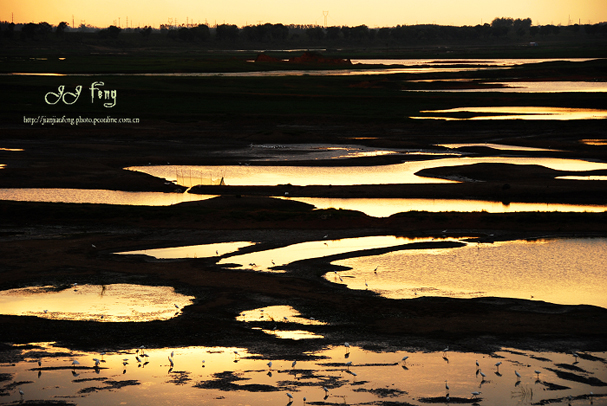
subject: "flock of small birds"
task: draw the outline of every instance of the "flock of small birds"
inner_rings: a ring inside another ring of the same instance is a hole
[[[146,359],[150,356],[145,352],[145,346],[142,346],[135,350],[135,359],[141,368],[150,362]],[[481,376],[481,385],[486,382],[486,374],[482,371],[479,361],[475,360],[476,376]],[[106,353],[102,351],[100,354],[101,358],[93,358],[94,365],[94,369],[98,371],[101,363],[107,362],[103,358]],[[169,374],[175,366],[175,352],[173,350],[168,357],[169,367]],[[407,362],[411,356],[404,356],[399,362],[403,369],[408,369]],[[445,399],[448,403],[450,400],[450,387],[447,380],[445,380],[445,388],[446,392]],[[349,358],[351,345],[346,341],[343,345],[345,349],[345,358]],[[345,363],[347,370],[343,371],[357,377],[355,372],[349,371],[352,365],[351,361]],[[75,376],[79,376],[75,371],[76,367],[80,365],[79,361],[75,359],[70,363],[74,369],[73,373]],[[471,391],[471,399],[480,399],[481,391]],[[521,382],[522,375],[515,369],[516,386]],[[129,363],[130,358],[123,358],[122,362],[124,369],[123,373],[126,373],[126,368]],[[497,375],[501,376],[499,369],[503,362],[500,361],[494,364]],[[322,386],[325,395],[324,400],[328,398],[330,394],[330,390],[326,386]],[[448,355],[449,347],[447,346],[442,352],[444,358],[448,363]],[[288,406],[294,401],[294,396],[288,392],[286,394],[289,400]],[[240,352],[234,349],[235,363],[240,359]],[[268,366],[270,377],[272,372],[273,362],[269,361],[266,365]],[[541,371],[535,369],[536,378],[539,383]],[[22,389],[18,388],[18,392],[23,401],[24,393]],[[572,352],[576,364],[579,356],[576,352]],[[293,361],[290,368],[295,368],[297,361]],[[594,395],[591,391],[588,396],[592,400]],[[205,367],[206,360],[202,359],[202,367]],[[42,361],[38,359],[38,366],[42,366]],[[304,405],[307,400],[305,396],[303,398]]]

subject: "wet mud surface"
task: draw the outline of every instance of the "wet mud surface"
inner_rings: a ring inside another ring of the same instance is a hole
[[[264,306],[290,304],[303,314],[327,321],[327,326],[305,326],[326,338],[320,340],[280,341],[286,353],[299,353],[303,347],[316,348],[346,339],[434,349],[448,341],[455,348],[483,351],[508,343],[517,348],[581,348],[604,350],[607,333],[607,310],[590,306],[562,306],[523,300],[492,298],[465,299],[425,298],[392,301],[364,291],[352,291],[321,279],[322,274],[335,270],[326,260],[300,261],[281,275],[223,268],[210,259],[154,261],[144,258],[120,258],[112,253],[136,249],[250,239],[271,246],[316,239],[330,232],[333,238],[388,233],[411,236],[439,235],[446,228],[454,235],[474,236],[480,240],[531,238],[540,235],[605,235],[607,221],[604,214],[515,214],[492,215],[482,213],[399,214],[381,220],[356,212],[330,210],[314,211],[308,205],[268,198],[288,192],[295,196],[370,197],[391,196],[471,198],[506,201],[548,201],[606,204],[607,192],[602,182],[573,182],[552,179],[556,172],[540,167],[512,168],[506,165],[479,165],[428,170],[427,176],[463,176],[483,181],[449,185],[312,186],[240,187],[202,187],[194,192],[224,195],[217,199],[162,208],[0,202],[3,218],[0,287],[4,289],[48,283],[137,283],[174,286],[178,292],[197,297],[177,318],[168,321],[143,323],[107,323],[48,320],[35,317],[1,316],[0,342],[56,341],[88,349],[104,346],[165,345],[248,345],[262,351],[269,336],[234,319],[241,311]],[[9,130],[10,138],[1,146],[25,148],[24,152],[2,152],[1,159],[9,165],[0,171],[0,187],[40,187],[95,188],[175,192],[174,186],[144,174],[121,170],[125,166],[155,164],[233,164],[244,158],[216,153],[252,143],[325,142],[343,143],[381,133],[381,139],[364,142],[383,148],[431,148],[439,142],[500,142],[558,149],[541,155],[606,161],[607,149],[584,145],[579,139],[606,137],[601,122],[559,123],[500,123],[499,131],[488,125],[459,123],[445,128],[444,123],[411,124],[408,128],[397,125],[308,124],[294,137],[272,122],[254,120],[229,124],[201,123],[174,126],[158,123],[148,128],[118,128],[80,132],[58,127],[36,131]],[[394,156],[361,158],[360,165],[391,164]],[[489,148],[467,148],[467,152],[482,155],[505,154]],[[332,161],[332,165],[353,165],[357,160]]]

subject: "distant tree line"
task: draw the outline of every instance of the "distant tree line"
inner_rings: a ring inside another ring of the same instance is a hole
[[[492,22],[474,26],[408,25],[399,25],[394,27],[372,28],[362,25],[353,27],[341,26],[322,27],[315,25],[301,25],[267,24],[249,25],[241,28],[231,24],[223,24],[210,27],[204,24],[175,27],[164,24],[158,29],[147,26],[142,28],[120,28],[113,25],[103,29],[83,25],[72,29],[65,21],[53,26],[45,22],[38,23],[18,24],[0,21],[0,37],[8,39],[33,40],[42,40],[49,37],[54,33],[56,37],[63,38],[67,32],[94,33],[101,39],[117,39],[125,33],[136,34],[142,38],[149,38],[153,36],[163,36],[171,40],[188,43],[208,43],[213,41],[219,43],[282,43],[304,41],[320,44],[343,43],[359,44],[364,42],[401,43],[430,42],[442,40],[452,41],[498,38],[542,38],[559,35],[563,32],[574,35],[583,34],[594,36],[607,36],[607,24],[557,26],[551,25],[533,26],[531,19],[495,18]]]

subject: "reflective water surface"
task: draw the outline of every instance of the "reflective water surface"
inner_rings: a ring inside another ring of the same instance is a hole
[[[481,115],[466,118],[442,116],[429,116],[409,117],[413,119],[429,119],[453,121],[462,120],[569,120],[592,119],[603,119],[607,118],[607,110],[572,108],[540,107],[519,106],[500,106],[496,107],[465,107],[442,110],[433,110],[421,111],[421,113],[441,114],[460,113],[477,113]]]
[[[562,176],[556,177],[556,179],[560,179],[579,180],[598,180],[603,181],[607,180],[607,176],[595,175],[591,176]]]
[[[138,171],[174,182],[178,179],[177,172],[186,172],[203,173],[214,179],[222,179],[226,185],[335,185],[382,184],[448,183],[452,180],[419,177],[415,173],[423,169],[481,163],[495,163],[529,165],[541,165],[555,170],[576,171],[607,169],[607,163],[586,161],[577,159],[547,158],[537,157],[458,157],[404,162],[400,164],[373,166],[344,166],[332,167],[298,166],[244,165],[193,166],[167,165],[133,166],[124,169]]]
[[[393,402],[412,405],[466,403],[496,406],[505,405],[569,403],[573,405],[605,404],[605,396],[607,352],[566,353],[525,351],[506,347],[489,354],[448,350],[424,352],[408,349],[370,351],[355,343],[326,347],[314,352],[305,352],[289,357],[282,356],[267,358],[243,348],[225,347],[139,348],[119,351],[107,349],[102,353],[75,351],[48,343],[32,343],[34,348],[13,346],[15,352],[22,357],[22,361],[0,365],[0,373],[8,374],[8,382],[4,387],[3,402],[18,403],[38,400],[75,402],[79,405],[148,405],[155,404],[178,405],[276,405],[331,404],[366,405]]]
[[[607,205],[583,205],[548,203],[527,203],[513,202],[507,203],[491,201],[450,199],[426,199],[404,198],[343,198],[285,197],[284,199],[297,201],[314,205],[316,209],[341,209],[359,211],[374,217],[388,217],[394,214],[410,211],[447,212],[451,211],[464,212],[485,211],[491,213],[536,212],[551,212],[555,211],[564,212],[600,212],[607,211]],[[595,176],[591,178],[599,178]]]
[[[236,252],[221,259],[217,264],[265,272],[286,272],[283,267],[306,259],[327,257],[332,255],[350,253],[352,258],[332,262],[353,269],[346,271],[327,273],[324,278],[335,283],[345,284],[352,289],[371,290],[389,298],[413,298],[423,296],[444,296],[464,298],[490,296],[540,300],[560,304],[588,304],[607,308],[607,275],[603,266],[607,261],[607,238],[544,239],[540,240],[479,243],[445,237],[440,239],[432,237],[408,238],[388,235],[338,239],[332,239],[328,233],[323,240],[302,242],[271,249],[263,249],[247,253]],[[174,254],[178,249],[182,258],[193,258],[198,246],[153,250],[156,258],[178,258]],[[464,246],[458,248],[426,247],[419,249],[412,243],[439,242],[458,242]],[[293,316],[292,310],[275,308],[272,313],[255,313],[259,316],[282,318]],[[395,247],[394,251],[378,255],[362,255],[364,250]],[[251,321],[253,314],[241,314],[242,320]],[[208,256],[216,256],[212,245],[208,246]]]
[[[281,305],[275,305],[241,312],[236,318],[236,320],[249,323],[256,322],[266,322],[272,324],[272,328],[253,327],[251,328],[260,330],[267,334],[274,336],[281,339],[289,339],[294,340],[323,338],[322,335],[303,329],[280,329],[280,327],[295,324],[303,326],[318,325],[326,325],[327,323],[311,318],[303,318],[298,311],[291,306]]]
[[[439,146],[449,148],[474,147],[484,147],[501,150],[526,151],[557,151],[559,150],[552,149],[532,147],[528,147],[522,146],[501,144],[491,143],[453,143],[449,144],[436,144]]]
[[[327,280],[337,283],[345,283],[350,289],[370,289],[388,298],[413,298],[421,296],[474,297],[490,296],[539,300],[560,304],[587,304],[607,308],[607,276],[604,265],[607,261],[607,239],[602,238],[586,239],[549,239],[534,241],[513,241],[484,244],[471,243],[464,247],[446,249],[397,251],[379,255],[353,258],[332,262],[336,265],[346,266],[353,269],[335,274],[331,273],[324,275]]]
[[[40,202],[63,203],[76,203],[130,205],[157,206],[168,206],[184,202],[205,200],[217,196],[207,195],[198,195],[187,193],[138,192],[96,189],[75,189],[53,188],[6,188],[0,190],[0,200]]]
[[[421,240],[394,236],[372,236],[332,240],[328,233],[325,240],[304,242],[290,245],[278,248],[236,255],[221,259],[217,264],[236,264],[241,267],[254,270],[268,272],[284,272],[279,268],[296,261],[368,249],[388,247],[400,245]]]
[[[232,77],[265,77],[288,76],[301,76],[305,75],[316,76],[372,75],[403,73],[421,73],[470,71],[488,69],[503,69],[525,64],[555,61],[585,62],[593,59],[581,58],[549,59],[514,59],[462,59],[454,60],[446,59],[442,60],[430,59],[355,59],[350,61],[354,64],[370,65],[361,69],[338,69],[294,70],[261,71],[241,72],[194,72],[162,73],[103,73],[104,76],[160,76],[201,77],[223,76]],[[1,75],[40,76],[98,76],[101,74],[64,74],[41,72],[36,73],[22,72],[0,74]],[[382,67],[370,66],[380,64],[386,65]]]
[[[0,313],[8,315],[22,315],[61,320],[87,320],[109,322],[142,322],[156,320],[167,320],[179,314],[182,307],[191,304],[193,297],[177,294],[172,287],[123,284],[97,285],[79,284],[74,283],[71,287],[58,289],[52,286],[42,286],[0,291]]]
[[[343,159],[389,155],[399,153],[410,153],[412,150],[400,149],[388,149],[369,147],[360,145],[318,144],[251,144],[247,149],[234,149],[227,152],[221,151],[222,156],[230,155],[241,156],[246,156],[246,159],[252,161],[279,161],[304,160],[339,159]]]
[[[511,82],[484,82],[483,85],[489,87],[473,88],[445,89],[407,90],[405,91],[426,92],[440,92],[463,93],[497,92],[502,93],[556,93],[573,92],[577,93],[582,92],[601,92],[599,93],[607,92],[607,82],[569,81],[532,81],[528,82],[522,81],[513,81]]]
[[[281,197],[310,204],[317,209],[343,209],[360,211],[370,216],[379,217],[388,217],[396,213],[408,211],[428,211],[432,212],[449,211],[460,211],[464,212],[483,211],[498,213],[530,211],[594,212],[601,212],[607,210],[607,206],[545,203],[520,203],[514,202],[508,203],[474,200],[448,199],[383,198],[325,198],[303,197]],[[218,196],[183,193],[135,192],[126,192],[106,190],[94,191],[86,189],[0,189],[0,200],[39,202],[108,204],[127,205],[163,206],[176,204],[184,202],[205,200]],[[604,180],[604,176],[564,176],[556,178],[582,180]],[[205,257],[210,255],[197,253],[194,249],[189,257]],[[216,250],[225,253],[220,246],[210,247],[212,254]],[[136,252],[139,254],[155,256],[150,249],[143,252]]]
[[[199,258],[219,256],[236,251],[241,248],[250,246],[255,244],[252,242],[236,241],[238,242],[232,242],[205,244],[189,246],[161,248],[132,251],[115,253],[121,255],[145,255],[153,257],[157,259]]]
[[[581,142],[587,145],[598,146],[603,146],[607,145],[607,139],[584,139],[579,142]]]

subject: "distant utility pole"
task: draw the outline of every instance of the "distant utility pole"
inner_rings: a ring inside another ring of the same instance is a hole
[[[323,11],[324,19],[324,27],[327,28],[327,19],[329,12],[330,11]]]
[[[74,15],[72,15],[72,28],[75,28],[74,21]]]

